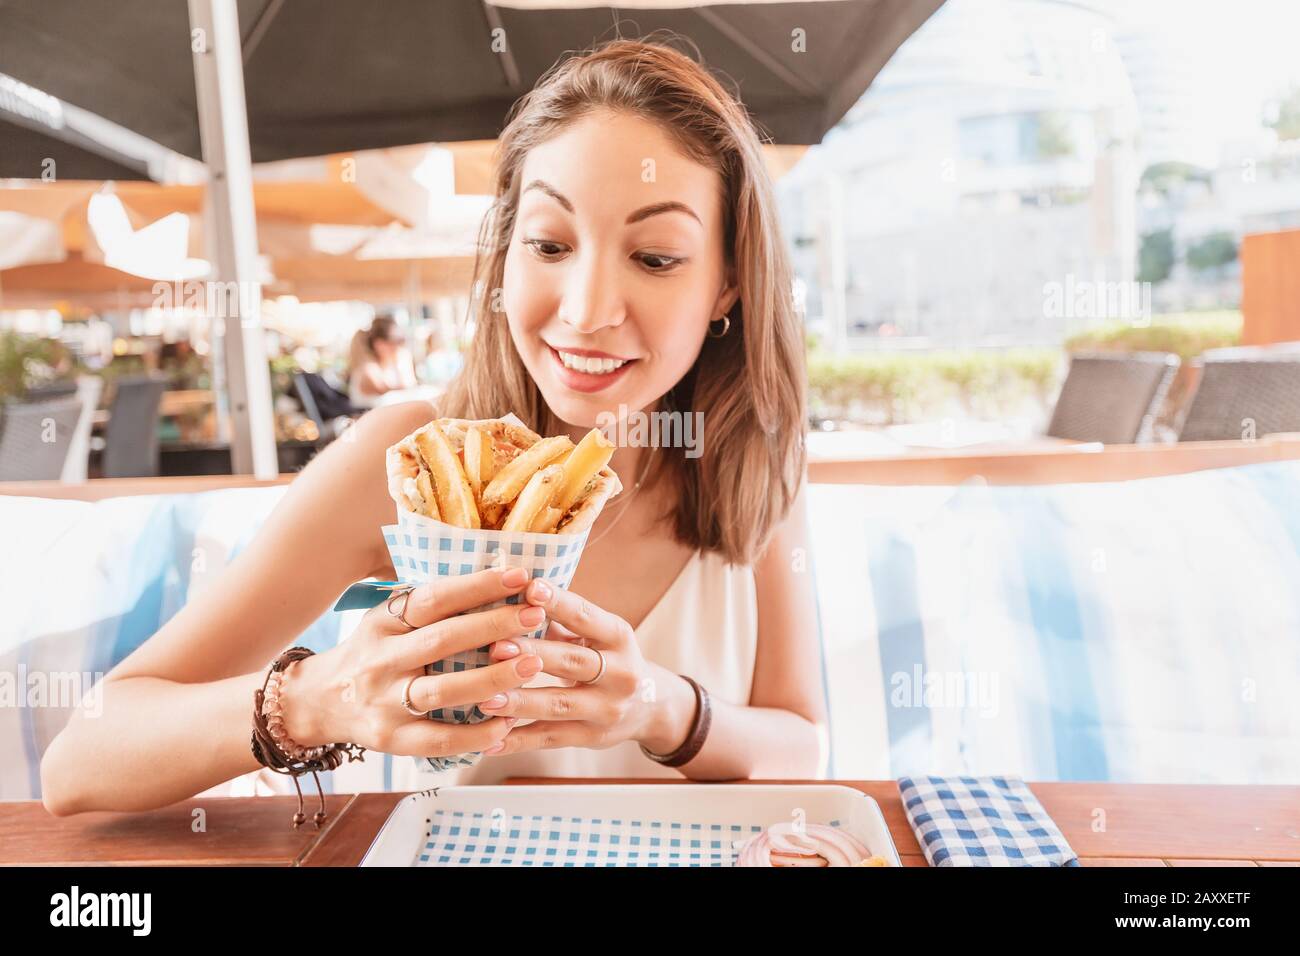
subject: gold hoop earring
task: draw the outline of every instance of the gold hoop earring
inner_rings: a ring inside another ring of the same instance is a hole
[[[725,314],[720,317],[724,323],[721,332],[715,335],[713,329],[713,323],[711,319],[707,335],[712,338],[721,338],[725,336],[729,330],[730,324],[729,316]]]

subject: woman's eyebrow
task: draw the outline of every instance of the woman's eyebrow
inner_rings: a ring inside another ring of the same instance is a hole
[[[666,201],[645,206],[635,211],[628,216],[625,224],[632,224],[657,215],[670,212],[681,212],[690,216],[702,225],[700,218],[690,207],[683,203],[676,201]]]
[[[687,204],[677,201],[665,201],[645,206],[629,214],[625,221],[628,225],[639,222],[656,215],[672,212],[679,212],[689,215],[702,225],[702,220]],[[529,182],[522,192],[537,190],[551,197],[571,214],[575,211],[572,203],[561,193],[548,183],[538,178]]]
[[[539,179],[535,179],[526,186],[523,191],[524,193],[535,189],[542,192],[557,201],[564,209],[570,213],[575,212],[572,203],[561,193],[548,183]]]

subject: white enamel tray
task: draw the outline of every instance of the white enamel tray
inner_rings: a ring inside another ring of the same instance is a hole
[[[892,866],[902,865],[878,804],[869,796],[853,788],[832,784],[799,785],[652,784],[644,785],[577,785],[440,787],[411,794],[399,802],[372,843],[360,866],[418,866],[429,834],[428,819],[437,810],[494,815],[656,820],[671,823],[758,827],[801,819],[804,823],[837,824],[862,841],[871,853],[882,857]]]

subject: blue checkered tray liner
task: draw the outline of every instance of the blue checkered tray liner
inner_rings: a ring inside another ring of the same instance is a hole
[[[542,577],[557,588],[568,588],[588,537],[587,532],[577,535],[549,534],[461,528],[399,509],[397,525],[384,526],[382,532],[400,582],[422,584],[435,577],[466,574],[493,567],[523,567],[535,578]],[[431,674],[465,670],[491,664],[487,645],[429,665],[425,671]],[[490,718],[476,706],[434,709],[429,718],[450,723],[478,723]],[[440,771],[477,764],[483,755],[477,752],[451,756],[418,758],[426,767]],[[519,594],[471,610],[478,611],[520,602]],[[544,639],[550,619],[526,636],[536,639]]]
[[[1078,858],[1057,826],[1022,780],[1016,777],[923,776],[899,778],[898,783],[907,818],[931,866],[1078,866]]]
[[[493,815],[477,812],[440,810],[433,813],[415,865],[432,867],[472,865],[481,866],[598,867],[732,867],[744,843],[766,829],[757,825],[691,823],[636,819],[612,819],[552,816]],[[829,825],[842,826],[837,819]]]

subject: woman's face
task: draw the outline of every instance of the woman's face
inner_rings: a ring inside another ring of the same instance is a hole
[[[697,357],[710,322],[731,308],[735,300],[725,265],[722,180],[715,171],[687,157],[658,124],[625,114],[602,111],[576,121],[528,153],[521,169],[519,206],[505,262],[502,302],[515,346],[554,414],[573,426],[594,427],[599,412],[631,412],[649,407],[683,377]]]
[[[392,333],[387,337],[376,338],[373,345],[376,356],[382,361],[388,361],[399,353],[405,342],[405,338],[397,333]]]

